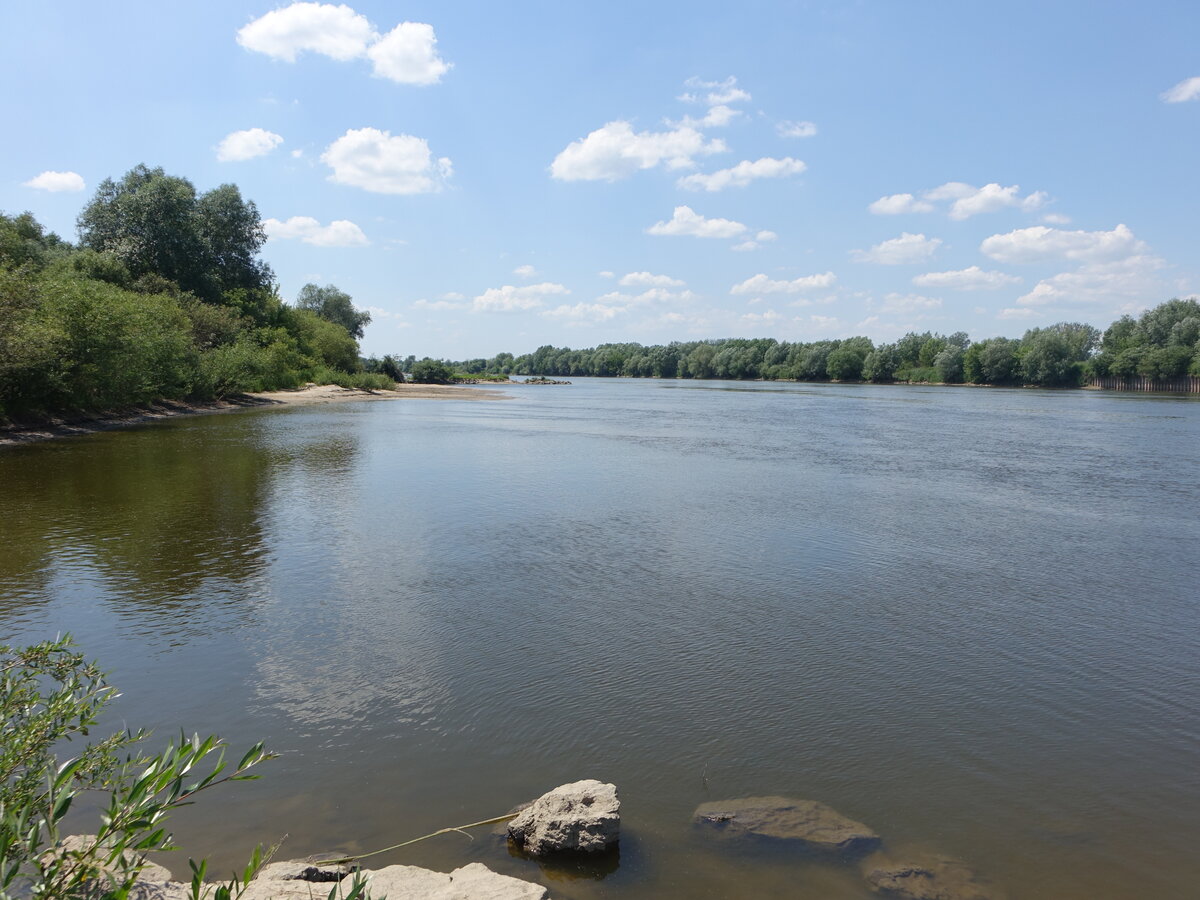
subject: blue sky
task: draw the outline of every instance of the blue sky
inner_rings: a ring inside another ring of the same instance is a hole
[[[561,3],[156,3],[111,1],[7,5],[0,43],[8,90],[0,103],[6,128],[0,210],[33,212],[46,226],[74,239],[74,219],[100,182],[143,162],[189,178],[201,191],[232,181],[257,205],[272,234],[264,252],[288,300],[308,281],[337,284],[374,315],[363,350],[461,358],[626,340],[649,343],[742,335],[804,340],[865,334],[881,342],[915,329],[1004,336],[1065,319],[1105,326],[1117,316],[1200,290],[1197,149],[1200,145],[1200,4],[1155,2]]]

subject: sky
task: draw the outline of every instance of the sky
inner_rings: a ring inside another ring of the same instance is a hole
[[[641,2],[229,2],[47,2],[4,4],[0,56],[3,71],[0,211],[30,211],[48,228],[73,241],[76,217],[101,182],[143,163],[189,179],[202,191],[233,182],[257,206],[270,234],[263,253],[288,301],[307,283],[335,284],[372,313],[363,352],[465,359],[558,346],[752,336],[799,342],[864,334],[881,343],[913,330],[1009,337],[1060,321],[1109,322],[1199,290],[1200,2],[1124,2]]]

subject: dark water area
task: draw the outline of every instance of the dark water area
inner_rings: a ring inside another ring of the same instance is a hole
[[[932,851],[962,860],[1009,898],[1192,898],[1200,876],[1200,408],[1196,398],[1069,391],[579,380],[573,386],[513,389],[503,402],[416,400],[257,411],[192,419],[0,451],[0,641],[25,643],[70,630],[123,691],[112,722],[222,734],[237,749],[261,739],[283,753],[258,782],[230,787],[171,820],[186,853],[166,863],[182,876],[188,855],[211,855],[219,872],[243,862],[254,844],[288,835],[282,857],[371,850],[450,825],[490,818],[563,782],[592,777],[617,783],[623,806],[621,857],[614,870],[561,871],[509,856],[499,837],[448,835],[377,860],[448,869],[473,861],[547,884],[556,898],[786,897],[861,900],[872,895],[854,865],[803,857],[784,847],[741,847],[716,841],[688,824],[699,802],[772,793],[822,801],[877,830],[893,853]]]

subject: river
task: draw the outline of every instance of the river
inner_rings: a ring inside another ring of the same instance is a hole
[[[963,861],[1010,898],[1186,898],[1200,881],[1200,405],[1196,398],[1071,391],[582,379],[569,386],[512,388],[504,401],[409,400],[235,412],[0,451],[0,641],[26,643],[69,630],[123,691],[112,722],[153,727],[162,740],[180,730],[221,733],[237,750],[261,738],[282,754],[256,783],[230,786],[172,819],[186,853],[167,863],[182,877],[188,855],[209,854],[220,872],[244,860],[255,843],[289,835],[281,856],[370,850],[443,827],[496,816],[562,782],[594,777],[618,784],[623,807],[620,865],[597,869],[548,869],[508,855],[499,837],[447,835],[377,860],[448,869],[476,859],[506,873],[546,882],[556,898],[872,897],[854,866],[797,856],[785,848],[734,848],[690,826],[691,811],[703,801],[769,793],[818,800],[876,829],[893,852],[942,852]]]

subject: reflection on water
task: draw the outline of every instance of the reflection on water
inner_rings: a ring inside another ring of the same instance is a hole
[[[515,876],[546,879],[555,897],[871,897],[855,865],[799,858],[782,847],[727,849],[688,826],[697,803],[758,793],[819,799],[880,832],[889,850],[957,857],[1015,898],[1186,897],[1200,870],[1193,848],[1200,835],[1200,646],[1196,504],[1200,497],[1200,406],[1194,400],[1062,392],[579,380],[572,387],[521,390],[506,403],[410,402],[248,412],[0,452],[0,637],[19,641],[71,629],[125,692],[117,715],[133,724],[218,731],[240,746],[261,738],[285,753],[264,779],[227,796],[237,811],[195,806],[175,823],[184,847],[233,866],[255,842],[290,833],[286,854],[363,852],[446,826],[495,816],[557,784],[593,776],[619,784],[624,811],[620,864],[604,871],[549,870],[509,854],[498,836],[445,837],[385,860],[452,868],[475,859]]]

